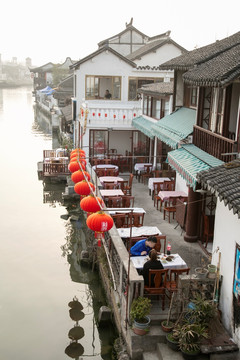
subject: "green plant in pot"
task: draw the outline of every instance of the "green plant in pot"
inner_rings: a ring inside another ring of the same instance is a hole
[[[131,305],[130,313],[130,317],[132,321],[133,325],[133,331],[138,335],[144,335],[149,329],[150,319],[148,315],[150,314],[151,305],[151,301],[149,298],[143,297],[139,297],[135,299],[134,299]]]
[[[200,342],[202,338],[207,338],[208,334],[205,326],[200,324],[201,323],[189,323],[187,322],[184,324],[179,325],[177,331],[176,329],[176,333],[179,339],[179,347],[182,353],[184,359],[189,360],[187,359],[191,359],[200,353]]]
[[[175,351],[178,351],[179,349],[179,340],[178,333],[174,327],[173,330],[174,331],[169,332],[166,336],[167,343],[168,347]]]

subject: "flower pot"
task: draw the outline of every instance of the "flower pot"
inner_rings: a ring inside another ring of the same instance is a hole
[[[217,269],[216,265],[210,264],[208,266],[208,273],[209,271],[208,277],[210,278],[214,278],[216,277],[216,273]]]
[[[185,360],[191,360],[197,358],[200,353],[200,350],[190,351],[189,352],[186,350],[181,350],[182,355]]]
[[[141,323],[135,320],[133,322],[133,326],[132,328],[134,333],[138,335],[145,335],[149,330],[150,321],[151,321],[149,317],[147,316],[145,316],[146,321],[143,323]]]
[[[199,267],[197,268],[195,268],[195,274],[199,277],[204,278],[206,277],[208,273],[208,269]]]
[[[167,323],[167,320],[165,320],[161,322],[161,326],[163,331],[166,332],[171,332],[174,326],[174,323],[170,321]]]
[[[178,340],[177,340],[172,337],[172,333],[170,333],[166,335],[166,339],[168,347],[174,351],[179,351],[179,344]]]

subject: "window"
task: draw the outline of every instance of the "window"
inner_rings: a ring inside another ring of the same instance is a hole
[[[223,117],[224,113],[225,95],[225,89],[219,88],[213,88],[212,91],[212,98],[213,100],[211,104],[210,113],[210,130],[219,134],[222,134],[223,128]]]
[[[85,98],[87,99],[91,99],[120,100],[121,98],[121,77],[115,76],[116,77],[100,76],[86,76],[86,81]],[[108,90],[109,96],[105,97],[106,93],[106,90]]]
[[[149,78],[129,78],[129,86],[128,99],[129,101],[133,100],[133,101],[138,99],[137,89],[142,87],[142,86],[146,84],[150,84],[158,81],[159,83],[161,80],[161,78],[157,79]]]
[[[198,88],[194,87],[192,89],[191,87],[190,96],[190,106],[197,107],[197,89]]]

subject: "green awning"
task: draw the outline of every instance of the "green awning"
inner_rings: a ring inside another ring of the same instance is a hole
[[[151,129],[152,133],[156,136],[162,141],[174,149],[177,149],[180,141],[184,139],[193,132],[193,126],[196,122],[196,110],[183,107],[170,114],[166,116],[158,121],[155,125],[152,125]]]
[[[196,176],[199,172],[224,164],[224,162],[210,155],[199,148],[192,144],[187,144],[176,150],[168,152],[168,156],[167,160],[171,167],[175,169],[185,180],[189,186],[195,190],[197,182]]]
[[[140,116],[132,120],[132,124],[135,128],[139,130],[147,136],[152,139],[154,138],[154,134],[151,129],[152,126],[157,123],[157,121],[152,119],[152,120],[146,118],[142,116]]]

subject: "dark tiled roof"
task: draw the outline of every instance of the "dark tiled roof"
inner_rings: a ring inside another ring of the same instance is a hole
[[[137,32],[137,33],[146,38],[150,38],[149,37],[137,29],[133,26],[131,25],[126,26],[126,29],[125,29],[119,33],[104,40],[103,40],[100,42],[98,44],[99,47],[103,46],[109,43],[109,41],[120,36],[126,32],[130,30]]]
[[[173,44],[178,47],[183,51],[186,52],[186,49],[185,49],[173,41],[172,39],[168,38],[167,39],[166,36],[164,38],[153,41],[148,43],[132,53],[127,56],[128,59],[133,61],[140,58],[146,54],[147,54],[154,51],[160,47],[164,45],[169,43]]]
[[[186,53],[170,60],[161,65],[161,69],[174,70],[187,70],[191,68],[195,65],[205,62],[236,45],[240,44],[240,31],[231,36],[217,41],[213,43]]]
[[[229,163],[215,167],[206,171],[203,171],[197,174],[197,178],[200,183],[204,189],[208,189],[217,196],[219,197],[220,201],[224,201],[224,204],[229,207],[230,210],[233,209],[233,213],[238,214],[238,218],[240,218],[240,159],[236,159]]]
[[[144,85],[140,88],[138,90],[139,94],[140,93],[151,95],[168,95],[173,94],[173,82],[158,82],[160,83],[156,83]]]
[[[221,86],[225,85],[240,76],[240,45],[237,45],[226,51],[222,53],[210,60],[192,69],[183,74],[183,78],[184,82],[197,86]]]
[[[121,59],[129,64],[133,67],[136,67],[136,64],[130,60],[127,59],[127,58],[116,51],[114,50],[110,47],[106,45],[106,46],[101,47],[101,48],[94,52],[82,59],[70,66],[70,69],[76,69],[83,63],[89,60],[105,51],[108,51],[112,53]]]

